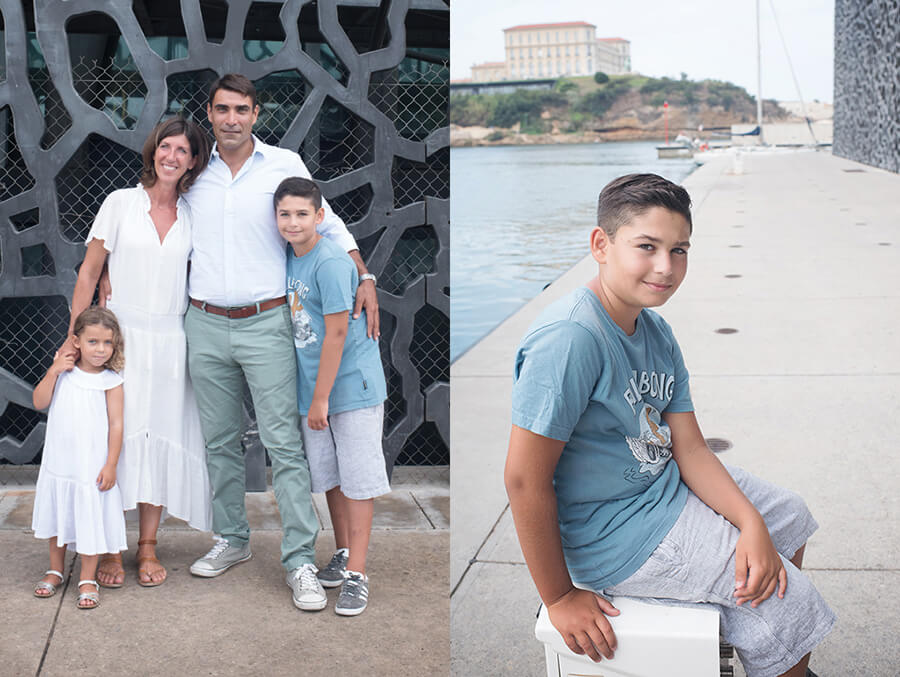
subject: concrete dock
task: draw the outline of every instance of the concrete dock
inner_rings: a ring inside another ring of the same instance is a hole
[[[75,606],[79,566],[72,555],[67,555],[66,582],[51,600],[32,597],[32,587],[48,567],[47,545],[30,532],[34,487],[0,486],[0,616],[4,620],[0,648],[0,674],[13,677],[98,675],[148,677],[280,675],[399,675],[408,676],[448,674],[449,666],[449,606],[446,583],[449,542],[449,488],[444,467],[441,479],[418,478],[414,483],[404,483],[400,469],[395,472],[392,494],[376,499],[375,518],[367,568],[370,579],[370,605],[361,616],[346,618],[333,613],[339,589],[327,590],[328,606],[322,612],[306,613],[294,608],[280,562],[280,520],[272,491],[246,495],[251,529],[252,559],[211,580],[191,576],[188,566],[212,546],[211,535],[190,530],[183,522],[169,518],[161,527],[157,554],[168,570],[168,580],[156,589],[138,586],[134,555],[138,536],[132,527],[127,534],[131,550],[123,555],[127,580],[122,589],[100,589],[101,607],[86,613]],[[315,558],[320,567],[329,560],[334,543],[323,495],[314,496],[321,529]]]
[[[693,198],[694,227],[687,279],[671,301],[660,310],[675,330],[691,374],[694,403],[705,437],[726,439],[733,446],[719,457],[802,494],[821,525],[807,547],[804,568],[839,617],[835,629],[812,655],[811,668],[823,677],[896,675],[900,664],[900,489],[900,435],[894,427],[900,404],[900,176],[819,152],[744,155],[741,174],[729,158],[712,160],[684,181]],[[542,648],[532,635],[539,601],[518,546],[501,477],[509,432],[512,359],[518,341],[542,307],[592,277],[595,263],[587,258],[452,364],[451,451],[451,673],[458,676],[515,674],[520,677],[545,675]],[[585,253],[592,224],[585,223]]]

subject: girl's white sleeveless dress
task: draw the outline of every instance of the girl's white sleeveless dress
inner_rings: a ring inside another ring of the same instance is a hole
[[[206,453],[199,416],[187,369],[183,317],[187,307],[187,264],[191,249],[190,209],[181,197],[177,203],[177,219],[162,242],[149,215],[150,199],[142,186],[112,192],[101,205],[86,241],[101,239],[107,252],[112,297],[106,305],[117,317],[124,336],[124,441],[117,472],[125,509],[133,510],[139,502],[164,506],[167,513],[202,531],[211,530],[211,493],[206,462]]]
[[[108,424],[106,391],[122,383],[122,378],[110,369],[93,375],[76,367],[59,375],[49,410],[43,454],[36,489],[32,525],[36,537],[42,539],[57,537],[57,545],[72,545],[79,554],[88,555],[127,550],[125,523],[122,508],[122,500],[118,485],[101,492],[96,480],[108,457]]]

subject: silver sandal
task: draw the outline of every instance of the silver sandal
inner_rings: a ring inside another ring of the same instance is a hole
[[[82,585],[90,584],[95,587],[97,591],[78,594],[76,601],[76,605],[78,609],[85,610],[95,609],[100,605],[99,592],[99,583],[95,580],[81,580],[78,584],[79,590]],[[90,601],[94,604],[90,606],[82,606],[81,601]]]
[[[60,579],[60,583],[55,585],[45,581],[39,581],[34,587],[34,596],[41,598],[48,598],[53,596],[57,591],[57,587],[62,584],[64,577],[60,571],[54,570],[48,570],[44,573],[44,577],[51,574],[56,576]],[[48,592],[48,594],[39,594],[40,589]]]

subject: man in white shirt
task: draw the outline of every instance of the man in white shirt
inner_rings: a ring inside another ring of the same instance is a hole
[[[191,301],[185,319],[189,365],[207,448],[207,460],[213,494],[213,527],[219,542],[190,568],[194,576],[213,577],[250,558],[249,529],[244,503],[244,463],[241,444],[242,408],[242,374],[249,385],[261,439],[272,460],[274,489],[283,525],[282,560],[297,608],[320,611],[327,602],[313,561],[318,522],[311,503],[309,470],[300,439],[295,358],[289,311],[285,301],[285,244],[277,230],[272,195],[279,182],[288,176],[311,177],[297,153],[264,144],[251,133],[259,112],[254,85],[244,76],[228,73],[212,84],[207,111],[216,139],[210,162],[186,196],[192,214],[193,240],[189,286]],[[378,309],[373,275],[368,274],[354,240],[340,218],[325,204],[326,215],[318,231],[343,246],[358,265],[360,280],[354,317],[365,307],[369,323],[368,334],[374,340],[378,335]]]

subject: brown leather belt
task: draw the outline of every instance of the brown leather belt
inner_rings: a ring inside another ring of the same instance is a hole
[[[241,319],[250,317],[264,311],[280,306],[286,302],[286,296],[282,296],[246,306],[226,308],[217,306],[191,298],[190,303],[194,306],[208,313],[233,319]]]

